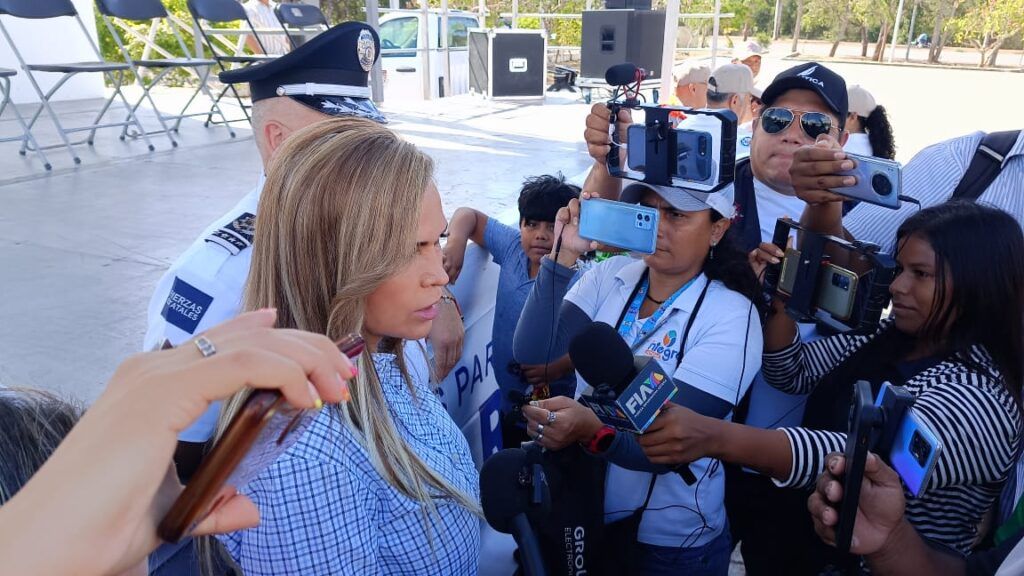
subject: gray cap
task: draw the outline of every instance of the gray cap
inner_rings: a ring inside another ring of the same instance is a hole
[[[750,68],[742,64],[725,64],[714,70],[709,81],[709,89],[718,93],[739,94],[751,94],[754,90],[753,76]]]
[[[638,203],[648,190],[654,191],[675,209],[682,212],[693,212],[713,209],[726,218],[732,219],[735,214],[734,196],[733,185],[731,184],[716,192],[705,192],[675,187],[654,185],[642,182],[635,182],[625,187],[620,196],[620,201],[627,203]]]
[[[674,68],[673,75],[676,79],[677,85],[698,84],[706,84],[711,74],[710,67],[706,65],[693,60],[688,60]]]

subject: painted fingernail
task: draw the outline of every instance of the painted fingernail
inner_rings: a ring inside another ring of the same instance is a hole
[[[309,382],[307,382],[309,390],[314,402],[314,408],[318,410],[322,408],[324,404],[317,390],[313,384]]]
[[[854,166],[852,161],[845,161],[840,164],[842,170],[848,170],[853,169]]]
[[[347,383],[343,383],[341,390],[341,397],[343,402],[350,402],[351,398],[350,388]]]

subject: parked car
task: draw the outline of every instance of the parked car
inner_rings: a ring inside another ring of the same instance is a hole
[[[385,101],[424,99],[422,54],[417,51],[420,41],[420,32],[426,18],[429,52],[429,69],[432,98],[467,93],[469,73],[468,44],[469,29],[480,27],[480,20],[476,14],[460,11],[448,11],[448,58],[450,69],[450,91],[444,89],[445,60],[446,54],[441,49],[442,14],[440,10],[430,10],[426,17],[422,10],[397,10],[388,12],[381,16],[379,31],[382,53],[382,66],[385,78]]]

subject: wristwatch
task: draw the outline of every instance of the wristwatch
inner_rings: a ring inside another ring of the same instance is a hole
[[[605,424],[583,447],[591,453],[600,454],[608,450],[616,435],[616,429]]]

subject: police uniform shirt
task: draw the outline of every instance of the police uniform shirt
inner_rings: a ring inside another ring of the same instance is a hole
[[[167,271],[160,280],[149,305],[144,350],[160,348],[165,341],[176,346],[220,323],[238,315],[241,310],[241,301],[251,261],[255,216],[265,178],[261,175],[256,187],[206,230]],[[180,436],[181,441],[204,442],[209,438],[216,424],[220,403],[210,407],[203,416]]]
[[[701,274],[673,303],[667,312],[668,320],[644,339],[634,354],[655,357],[676,379],[735,406],[760,368],[763,341],[758,313],[749,300],[716,281],[711,282],[688,338],[679,367],[675,369],[682,335],[700,294],[709,280]],[[720,471],[707,477],[697,486],[689,486],[672,474],[657,483],[639,530],[639,540],[648,544],[677,547],[685,541],[688,547],[697,547],[713,540],[725,525],[724,494],[724,474]],[[599,264],[578,280],[564,297],[593,320],[615,325],[634,288],[641,278],[645,263],[626,256],[617,256]],[[651,475],[610,464],[605,495],[606,521],[614,521],[642,506]],[[704,458],[690,464],[691,469],[698,478],[704,475],[713,460]],[[695,500],[711,528],[703,530],[699,515],[680,506],[696,509]],[[634,334],[646,319],[640,318],[634,325]],[[621,515],[610,514],[623,510]]]

